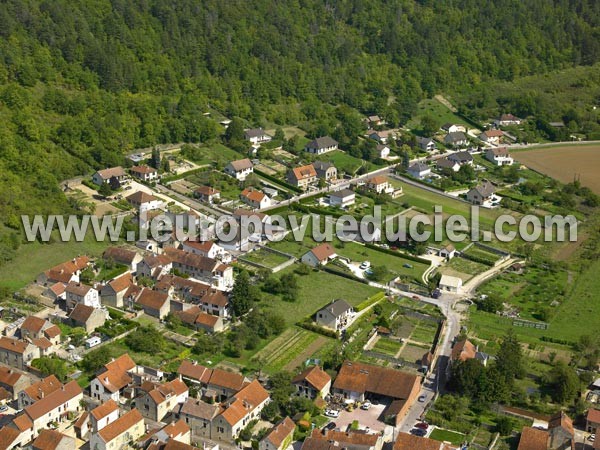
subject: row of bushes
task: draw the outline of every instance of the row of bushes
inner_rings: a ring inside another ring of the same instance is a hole
[[[412,255],[404,252],[400,253],[396,250],[386,249],[370,243],[365,243],[365,247],[374,250],[384,253],[416,262],[423,263],[429,265],[430,261],[425,259],[418,256]]]
[[[460,255],[462,258],[470,260],[474,262],[479,263],[492,267],[495,265],[495,261],[491,261],[490,259],[478,256],[467,254],[469,253],[461,253]]]
[[[359,312],[365,309],[378,302],[385,297],[385,293],[383,292],[377,292],[379,293],[375,294],[359,304],[355,307],[355,311]]]
[[[325,216],[327,215],[332,216],[338,218],[348,213],[338,211],[334,211],[328,210],[324,208],[313,206],[298,204],[294,204],[293,207],[295,210],[306,213],[312,213]]]
[[[559,339],[546,336],[542,336],[540,339],[545,342],[553,343],[563,345],[570,346],[572,347],[576,345],[574,342],[564,339]]]
[[[368,281],[364,279],[355,276],[355,275],[345,272],[336,269],[330,266],[320,266],[319,268],[324,271],[329,273],[343,277],[351,280],[359,282],[364,284],[368,284]]]
[[[274,183],[275,184],[290,190],[297,193],[301,193],[302,191],[301,189],[281,180],[280,179],[266,173],[255,168],[253,173],[255,173],[261,177],[266,179]]]
[[[337,332],[320,326],[316,324],[310,319],[306,319],[298,324],[299,326],[305,329],[322,335],[328,337],[336,339],[338,338]]]

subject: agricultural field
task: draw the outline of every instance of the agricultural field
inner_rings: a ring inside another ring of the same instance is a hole
[[[484,264],[459,257],[455,257],[439,269],[439,272],[443,274],[460,278],[465,282],[477,274],[482,273],[490,269],[490,267]]]
[[[502,257],[498,254],[484,248],[480,247],[476,245],[472,245],[467,249],[462,252],[462,253],[482,262],[484,265],[487,264],[491,266],[498,260]]]
[[[275,339],[268,344],[252,358],[256,362],[260,362],[262,367],[269,373],[274,373],[283,370],[293,371],[303,363],[307,359],[322,348],[330,339],[310,331],[305,330],[298,327],[291,327]]]
[[[240,256],[239,260],[242,262],[247,261],[258,263],[271,269],[289,260],[289,258],[280,254],[264,250],[265,249],[260,249]]]
[[[398,353],[402,347],[402,343],[401,342],[385,338],[386,337],[380,337],[375,344],[372,349],[377,352],[382,353],[394,357],[396,357]]]
[[[596,144],[590,145],[571,145],[551,146],[524,151],[515,152],[513,157],[521,163],[564,183],[572,182],[574,178],[579,179],[583,185],[588,187],[597,194],[600,194],[600,179],[597,177],[600,170],[600,146]]]

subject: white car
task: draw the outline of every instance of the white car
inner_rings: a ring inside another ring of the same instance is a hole
[[[337,410],[328,409],[325,413],[326,416],[334,418],[338,418],[340,414],[341,413]]]
[[[366,401],[361,405],[361,409],[364,410],[369,410],[372,405],[370,401]]]
[[[589,441],[594,442],[595,440],[595,434],[590,434],[590,436],[588,438]]]
[[[370,268],[371,265],[369,261],[365,261],[361,263],[359,267],[361,270],[365,270]]]

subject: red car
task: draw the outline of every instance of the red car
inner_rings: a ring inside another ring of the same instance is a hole
[[[427,430],[429,426],[428,423],[424,422],[420,422],[415,425],[415,428],[426,430]]]

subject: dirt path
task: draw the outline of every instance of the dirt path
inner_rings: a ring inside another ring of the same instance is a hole
[[[311,343],[303,352],[287,364],[282,368],[287,371],[292,371],[303,364],[305,360],[311,356],[323,346],[329,340],[323,336],[319,336],[316,340]]]
[[[454,113],[455,113],[458,111],[444,96],[440,95],[437,95],[433,98],[445,106],[449,109]]]

